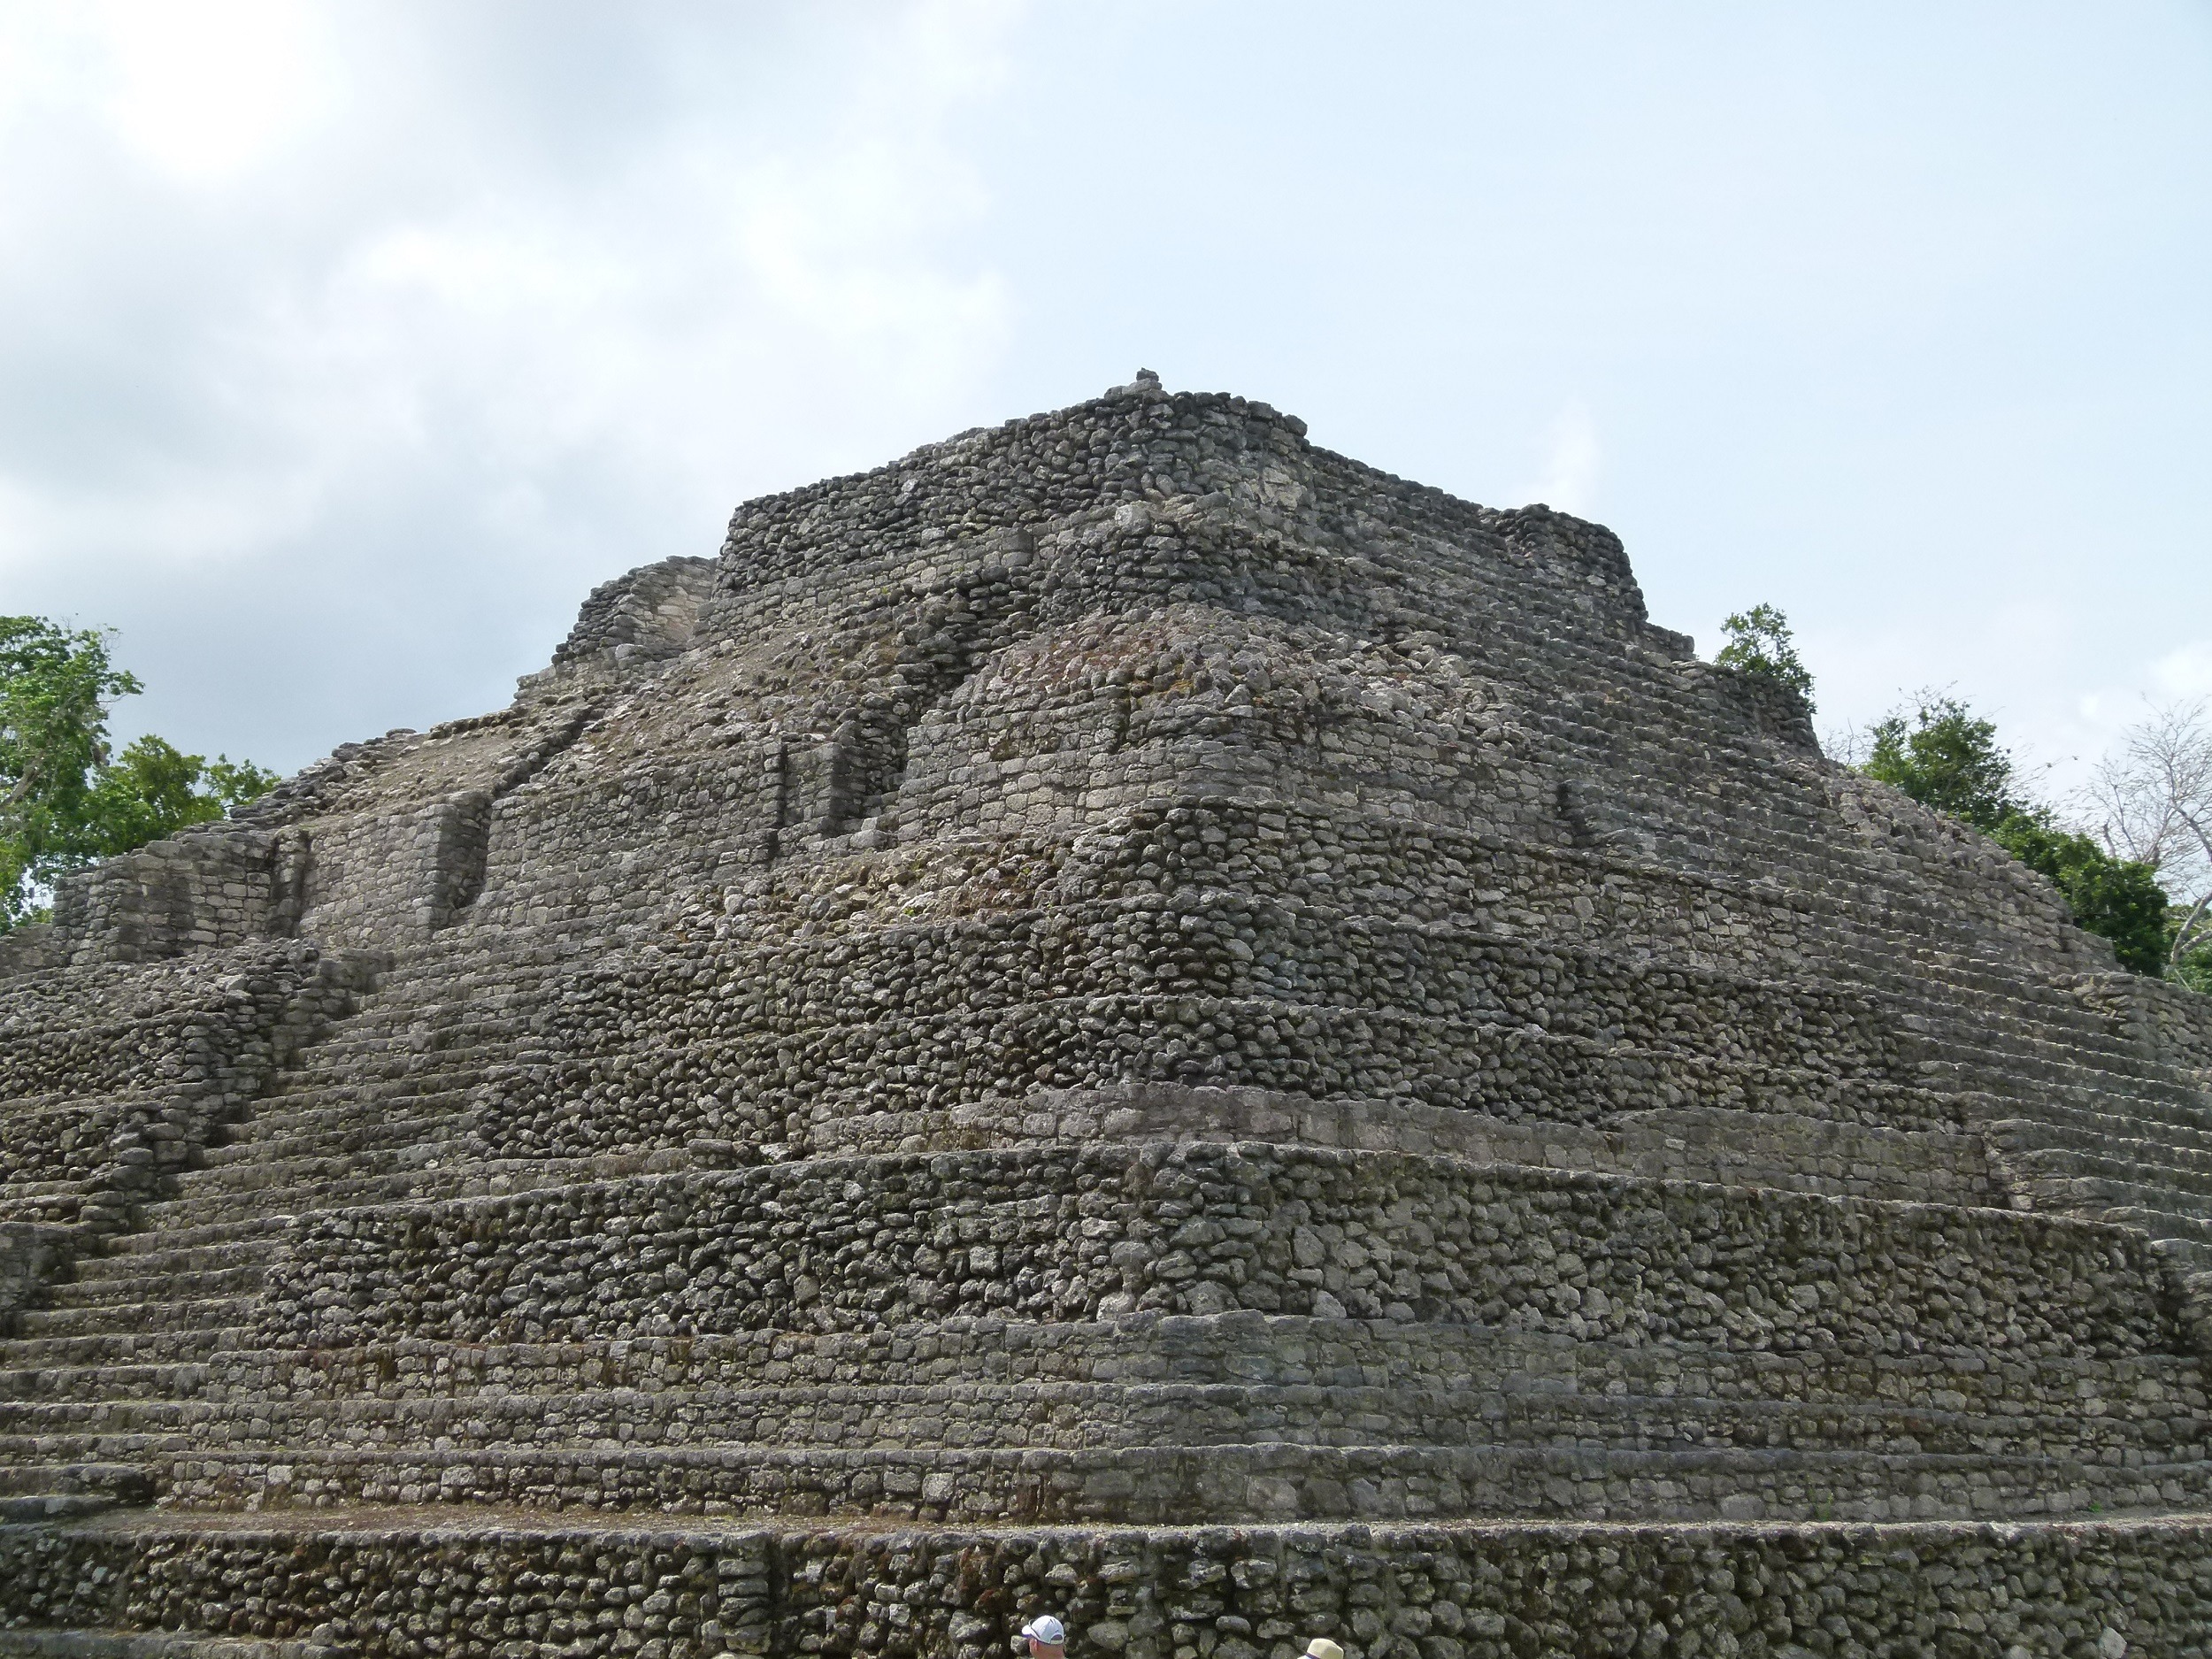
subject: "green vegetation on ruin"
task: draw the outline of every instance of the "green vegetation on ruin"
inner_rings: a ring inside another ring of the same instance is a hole
[[[248,762],[188,754],[150,733],[116,751],[110,743],[108,718],[114,700],[142,691],[139,678],[111,661],[107,630],[70,627],[35,616],[0,616],[0,931],[42,916],[42,894],[56,876],[160,840],[190,825],[217,819],[274,787],[276,775]]]

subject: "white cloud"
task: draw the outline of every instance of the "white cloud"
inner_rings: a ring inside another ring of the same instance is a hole
[[[117,134],[138,157],[173,179],[198,185],[231,178],[274,149],[310,117],[324,97],[326,72],[315,9],[280,0],[196,0],[188,6],[172,0],[107,0],[82,15],[96,29],[110,62],[102,108]]]
[[[70,7],[14,6],[0,12],[0,128],[17,144],[40,153],[50,172],[72,147],[101,149],[168,185],[202,187],[229,182],[295,139],[326,102],[333,88],[320,9],[278,0],[197,0],[188,6],[168,0],[95,0]]]
[[[1563,511],[1584,517],[1595,516],[1601,451],[1596,423],[1589,409],[1578,400],[1569,403],[1552,422],[1548,436],[1543,470],[1532,498]]]
[[[2212,639],[2189,642],[2154,663],[2150,675],[2154,694],[2163,700],[2173,701],[2212,695]]]

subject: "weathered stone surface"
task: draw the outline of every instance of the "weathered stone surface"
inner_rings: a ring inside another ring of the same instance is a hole
[[[0,1649],[65,1659],[989,1652],[1041,1608],[1069,1617],[1077,1655],[1287,1659],[1318,1632],[1362,1659],[1555,1654],[2193,1654],[2211,1616],[2212,1002],[2120,973],[2048,887],[1985,841],[1823,759],[1793,697],[1694,661],[1686,638],[1651,625],[1617,540],[1555,512],[1479,509],[1312,448],[1300,423],[1241,398],[1169,396],[1144,377],[1114,393],[740,509],[719,558],[669,560],[606,584],[507,710],[343,747],[244,813],[65,881],[54,923],[0,942]]]
[[[622,1530],[501,1526],[393,1527],[371,1527],[0,1536],[0,1605],[81,1624],[175,1625],[246,1635],[290,1631],[363,1655],[649,1652],[684,1659],[727,1652],[941,1654],[986,1659],[1035,1611],[1058,1610],[1092,1652],[1290,1656],[1317,1633],[1369,1653],[1504,1659],[1509,1655],[1639,1653],[2114,1655],[2169,1659],[2198,1653],[2212,1612],[2212,1555],[2201,1524],[2111,1523],[2098,1526],[1345,1527],[1067,1531]]]

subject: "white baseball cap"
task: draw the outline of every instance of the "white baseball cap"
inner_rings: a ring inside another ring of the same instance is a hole
[[[1020,1634],[1025,1639],[1033,1639],[1047,1646],[1064,1645],[1066,1638],[1064,1626],[1059,1619],[1050,1615],[1040,1615],[1023,1626]]]

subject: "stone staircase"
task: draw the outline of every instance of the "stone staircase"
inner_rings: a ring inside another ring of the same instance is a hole
[[[501,960],[514,941],[472,940],[465,928],[395,956],[375,991],[161,1198],[23,1320],[0,1383],[0,1457],[29,1467],[127,1466],[173,1507],[465,1502],[772,1515],[787,1509],[952,1520],[1005,1513],[1052,1523],[1245,1514],[1416,1517],[1472,1505],[1503,1515],[1649,1513],[1688,1519],[1785,1512],[1863,1519],[2126,1511],[2197,1503],[2206,1473],[2201,1379],[2184,1356],[2155,1388],[2163,1413],[2083,1426],[2032,1395],[1962,1411],[1919,1400],[1842,1399],[1809,1418],[1799,1403],[1620,1384],[1600,1396],[1505,1382],[1494,1395],[1429,1386],[1192,1383],[1176,1388],[1071,1378],[1056,1394],[972,1382],[921,1389],[843,1382],[801,1391],[745,1372],[597,1392],[557,1371],[547,1389],[444,1402],[379,1396],[365,1378],[319,1390],[304,1363],[257,1371],[256,1304],[300,1217],[364,1204],[434,1203],[699,1165],[695,1147],[635,1141],[585,1156],[498,1157],[474,1109],[495,1068],[540,1056],[563,974],[557,958],[520,986]],[[2165,1110],[2176,1132],[2200,1118],[2186,1079],[2131,1055],[2085,1016],[2060,1056],[2030,1047],[2053,1094],[2127,1104],[2132,1123]],[[2048,1028],[2002,1013],[1915,1049],[1956,1079],[2018,1063],[2017,1034]],[[1983,1179],[1970,1138],[1956,1178],[1906,1133],[1865,1130],[1853,1155],[1901,1157],[1884,1202]],[[1510,1130],[1460,1153],[1509,1165],[1543,1153],[1556,1168],[1627,1168],[1632,1155]],[[1613,1120],[1645,1161],[1712,1139],[1712,1120],[1646,1110]],[[2029,1185],[2016,1173],[2005,1202],[2109,1220],[2117,1188]],[[942,1117],[891,1114],[897,1145],[963,1139]],[[1979,1132],[2010,1170],[2025,1153],[2014,1119],[1986,1119]],[[1792,1184],[1794,1153],[1738,1171],[1764,1186]],[[2185,1221],[2185,1179],[2158,1187],[2168,1216]],[[2093,1368],[2057,1394],[2105,1386]],[[716,981],[759,977],[739,961]],[[1138,1133],[1173,1129],[1171,1109]],[[1375,1122],[1408,1109],[1379,1102]]]

